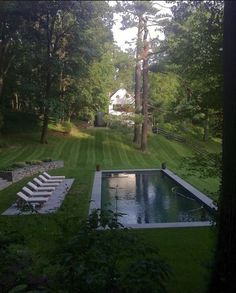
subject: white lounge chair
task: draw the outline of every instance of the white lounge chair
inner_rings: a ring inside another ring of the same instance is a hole
[[[44,203],[48,201],[48,198],[42,197],[29,197],[22,192],[18,192],[17,194],[18,198],[17,201],[17,205],[19,208],[23,208],[26,204],[27,205],[33,210],[37,212],[36,207],[36,206],[40,206]]]
[[[40,178],[42,182],[45,183],[60,183],[64,180],[60,179],[53,179],[55,180],[45,178],[43,175],[39,175],[39,180]]]
[[[42,191],[34,192],[28,188],[27,187],[23,187],[22,190],[31,197],[48,197],[52,194],[51,190],[50,192],[48,191]]]
[[[55,189],[55,187],[51,186],[45,186],[43,187],[37,186],[33,183],[32,182],[28,182],[27,184],[30,188],[31,187],[32,190],[37,192],[44,191],[54,191]]]
[[[34,178],[33,181],[39,185],[41,187],[56,187],[61,183],[55,182],[57,183],[53,182],[55,183],[45,183],[47,182],[44,183],[37,178]]]
[[[58,179],[65,179],[65,176],[53,176],[47,173],[48,172],[43,172],[43,174],[46,178],[51,180]]]

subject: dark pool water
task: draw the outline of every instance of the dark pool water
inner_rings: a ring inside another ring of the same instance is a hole
[[[126,214],[119,218],[119,222],[126,224],[162,223],[175,222],[207,221],[212,220],[211,216],[208,210],[204,207],[202,203],[199,203],[191,193],[187,191],[172,179],[159,170],[154,172],[117,173],[104,173],[102,180],[102,209],[109,209]]]

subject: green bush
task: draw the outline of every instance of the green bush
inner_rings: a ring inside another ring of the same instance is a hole
[[[174,132],[174,133],[178,132],[178,127],[176,125],[169,123],[165,123],[164,125],[164,129],[167,131]]]
[[[73,124],[69,122],[64,122],[62,125],[65,132],[69,134],[71,133],[72,128]]]
[[[16,168],[22,168],[27,166],[27,163],[25,162],[17,162],[13,163],[11,167]]]
[[[38,165],[42,163],[42,161],[40,160],[31,160],[30,163],[30,165]]]
[[[28,161],[28,160],[24,162],[16,162],[11,165],[12,166],[2,168],[1,170],[4,171],[12,171],[17,168],[22,168],[27,166],[36,165],[42,164],[44,162],[52,162],[52,158],[46,158],[42,160],[32,160]]]
[[[26,242],[22,235],[18,232],[14,231],[7,231],[7,227],[1,224],[0,241],[0,257],[1,261],[0,272],[0,292],[43,292],[39,289],[42,288],[46,282],[46,278],[38,273],[34,272],[33,264],[33,260],[36,256],[32,254],[28,247]]]
[[[42,162],[52,162],[52,158],[48,157],[49,158],[42,159]]]
[[[130,116],[126,115],[119,115],[121,116],[113,115],[107,115],[109,114],[105,115],[103,119],[109,128],[113,129],[122,133],[127,134],[133,131],[134,117],[131,118]],[[139,116],[138,118],[140,118]]]
[[[135,292],[139,293],[143,292],[162,293],[166,292],[165,287],[167,281],[170,273],[170,269],[166,262],[160,257],[158,251],[151,248],[144,244],[142,240],[136,236],[128,229],[123,228],[117,221],[118,215],[110,211],[106,211],[94,210],[87,220],[80,223],[79,228],[75,218],[69,225],[68,221],[62,223],[62,227],[61,236],[58,240],[59,250],[55,251],[56,258],[53,267],[58,268],[52,284],[50,290],[57,292],[75,292],[79,287],[81,292],[111,292],[116,293]],[[68,227],[76,227],[76,233],[66,239],[66,235],[71,235],[68,231]]]

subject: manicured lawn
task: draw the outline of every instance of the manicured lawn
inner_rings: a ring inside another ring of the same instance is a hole
[[[17,135],[4,138],[9,147],[0,149],[0,168],[8,166],[12,163],[26,160],[50,158],[64,160],[66,167],[50,172],[54,174],[62,174],[68,177],[76,179],[60,210],[55,215],[38,215],[15,217],[0,217],[0,225],[20,231],[25,237],[30,248],[39,253],[37,263],[44,263],[46,269],[47,257],[54,245],[54,236],[58,229],[58,222],[67,222],[68,218],[74,216],[83,219],[87,214],[94,173],[96,164],[100,164],[102,169],[159,168],[162,162],[167,162],[167,167],[203,191],[213,192],[218,189],[218,179],[202,179],[197,176],[188,177],[183,169],[180,169],[181,160],[192,153],[190,149],[182,144],[168,140],[158,135],[152,135],[149,139],[149,153],[144,154],[133,146],[131,137],[121,135],[113,131],[100,129],[96,130],[92,129],[82,132],[74,131],[72,136],[67,136],[56,133],[50,133],[49,144],[41,146],[38,142],[39,134]],[[214,238],[213,228],[192,228],[182,229],[159,229],[141,230],[132,232],[143,236],[152,245],[160,248],[160,253],[167,258],[173,269],[173,274],[169,286],[169,293],[203,293],[206,286],[207,266],[211,256]],[[16,194],[29,179],[28,177],[0,192],[0,214],[9,207],[16,198]],[[213,144],[214,150],[221,145]]]

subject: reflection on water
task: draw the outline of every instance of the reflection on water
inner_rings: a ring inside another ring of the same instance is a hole
[[[177,222],[207,221],[212,219],[209,213],[199,202],[195,200],[191,193],[187,191],[180,186],[173,180],[161,172],[139,172],[130,174],[122,173],[113,173],[105,174],[102,180],[102,209],[107,208],[126,214],[118,220],[121,222],[129,224]]]

